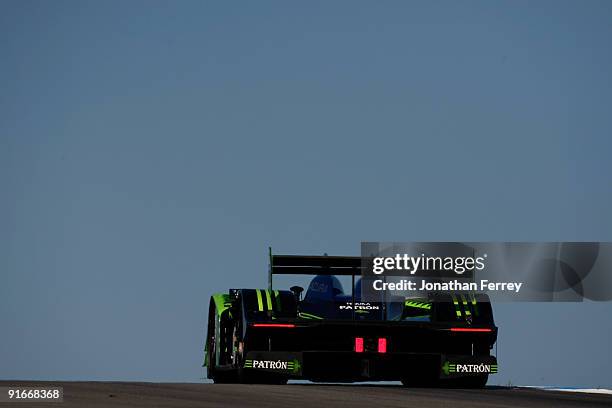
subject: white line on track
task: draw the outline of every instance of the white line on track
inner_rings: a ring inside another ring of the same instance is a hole
[[[603,388],[568,388],[564,387],[546,386],[522,386],[528,388],[534,388],[551,391],[575,392],[580,393],[606,394],[612,395],[612,390]]]

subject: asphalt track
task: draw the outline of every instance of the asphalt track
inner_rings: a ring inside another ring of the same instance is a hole
[[[185,383],[93,382],[46,382],[0,381],[0,386],[38,387],[59,386],[64,387],[64,402],[48,403],[36,402],[0,403],[0,407],[54,407],[58,408],[87,407],[285,407],[348,407],[352,408],[367,407],[416,407],[420,408],[439,407],[459,408],[502,407],[612,407],[612,395],[575,393],[548,391],[526,388],[490,387],[481,390],[404,388],[399,385],[345,385],[329,384],[247,385],[233,385]]]

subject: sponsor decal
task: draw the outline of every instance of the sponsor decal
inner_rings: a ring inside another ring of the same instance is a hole
[[[445,375],[456,374],[475,374],[488,373],[493,374],[497,373],[498,368],[497,364],[486,364],[482,363],[474,364],[452,363],[453,362],[446,361],[442,367],[442,370]]]
[[[294,372],[298,372],[301,367],[299,361],[296,359],[290,361],[278,360],[269,360],[247,359],[244,364],[244,368],[275,370]]]
[[[372,305],[371,303],[367,302],[355,302],[354,308],[356,311],[363,310],[380,310],[380,306],[376,305]],[[353,310],[353,307],[351,302],[346,302],[346,304],[344,305],[339,305],[339,310]]]

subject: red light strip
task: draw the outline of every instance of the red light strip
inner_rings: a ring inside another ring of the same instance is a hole
[[[360,353],[364,352],[364,339],[361,337],[356,337],[355,340],[355,352]]]
[[[295,324],[272,323],[271,323],[256,323],[252,324],[252,327],[259,327],[278,328],[296,328]]]
[[[450,329],[452,333],[453,332],[492,332],[493,330],[489,328],[463,328],[455,327]]]
[[[378,341],[378,352],[381,353],[386,353],[387,351],[387,342],[386,338],[379,338]]]

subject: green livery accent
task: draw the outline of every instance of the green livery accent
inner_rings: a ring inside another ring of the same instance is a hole
[[[425,302],[421,302],[410,300],[406,300],[405,302],[405,306],[409,307],[418,308],[429,310],[430,310],[432,306],[431,303]]]
[[[466,317],[471,316],[471,312],[466,298],[462,293],[460,296],[465,312]]]
[[[218,316],[221,316],[222,313],[231,306],[231,302],[229,294],[221,293],[217,293],[219,294],[213,294],[212,297],[215,304],[216,311]]]
[[[461,319],[462,315],[461,311],[457,298],[454,294],[451,294],[452,300],[455,307],[456,313],[456,317],[459,319]]]
[[[472,306],[474,313],[477,317],[479,315],[478,308],[478,304],[475,294],[474,296],[473,294],[469,296],[471,296]]]
[[[281,311],[282,307],[281,308],[281,303],[280,294],[278,290],[274,290],[274,295],[277,311]]]
[[[458,296],[454,294],[450,294],[455,307],[456,315],[457,319],[467,318],[473,315],[477,316],[479,315],[478,306],[478,302],[475,295],[471,294],[467,295],[461,294]]]
[[[324,318],[319,316],[303,312],[299,312],[298,316],[301,318],[308,319],[312,319],[321,320]]]
[[[264,311],[263,304],[262,296],[261,291],[260,289],[256,289],[256,292],[258,304],[258,310],[260,311]]]
[[[295,359],[291,362],[289,362],[291,369],[292,372],[294,373],[298,373],[301,369],[301,365],[299,361],[300,360]]]
[[[258,306],[258,311],[274,311],[274,305],[276,305],[276,308],[279,312],[281,309],[281,303],[280,292],[277,290],[272,291],[267,289],[255,289],[257,298]],[[265,296],[265,301],[263,300]]]

